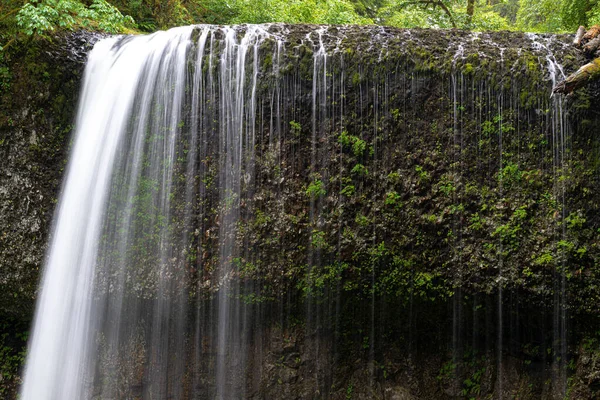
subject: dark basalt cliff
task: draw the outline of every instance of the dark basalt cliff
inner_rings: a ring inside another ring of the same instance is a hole
[[[266,113],[256,140],[255,189],[239,229],[239,279],[252,283],[244,299],[255,312],[252,366],[259,377],[244,391],[254,398],[447,398],[484,397],[501,390],[519,398],[552,398],[557,391],[555,366],[560,363],[556,341],[567,340],[569,393],[572,398],[593,398],[600,385],[598,337],[600,310],[600,162],[599,115],[593,86],[565,98],[550,98],[553,72],[558,80],[576,69],[584,61],[567,36],[537,36],[511,32],[475,33],[459,31],[401,30],[377,27],[329,27],[321,35],[329,54],[318,111],[312,112],[316,46],[306,36],[320,27],[272,25],[270,32],[286,32],[286,59],[272,60],[272,43],[261,47],[260,110],[269,110],[275,100],[282,106],[276,115]],[[0,313],[5,321],[30,320],[54,210],[69,149],[78,92],[87,53],[99,36],[91,33],[79,33],[21,43],[10,50],[0,80]],[[202,262],[208,277],[216,262],[218,207],[214,206],[198,229],[203,237]],[[281,78],[277,101],[270,94],[275,62]],[[22,345],[8,321],[5,328],[10,346]],[[504,355],[502,364],[495,359],[499,345]],[[219,190],[206,181],[206,192]],[[207,293],[216,283],[206,279]],[[504,387],[496,387],[500,374]],[[208,156],[205,169],[212,172]]]
[[[69,149],[70,136],[74,121],[80,82],[87,55],[99,35],[88,33],[59,35],[51,39],[38,39],[20,43],[7,50],[0,80],[0,159],[0,227],[0,301],[3,314],[27,319],[31,318],[35,296],[54,209],[57,201],[62,174]]]
[[[1,345],[2,349],[0,395],[5,398],[15,398],[16,385],[20,382],[18,373],[24,359],[24,346],[33,312],[39,280],[51,227],[53,213],[59,194],[63,171],[67,161],[73,124],[75,117],[79,88],[87,54],[100,35],[83,32],[72,34],[62,34],[49,39],[35,39],[25,42],[19,42],[6,50],[0,65],[0,306]]]

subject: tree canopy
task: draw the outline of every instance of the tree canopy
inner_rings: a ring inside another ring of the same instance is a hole
[[[458,28],[476,30],[519,30],[539,32],[572,32],[580,25],[588,26],[600,22],[600,0],[4,0],[0,5],[0,46],[5,45],[18,35],[44,34],[59,29],[89,28],[113,33],[131,31],[150,32],[175,26],[195,23],[228,24],[277,22],[331,24],[375,24],[399,27]]]

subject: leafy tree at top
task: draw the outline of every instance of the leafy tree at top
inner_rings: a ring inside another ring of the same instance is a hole
[[[180,25],[196,23],[228,24],[273,22],[335,24],[378,24],[402,27],[458,28],[477,30],[493,30],[506,29],[551,32],[573,31],[580,25],[600,23],[600,0],[28,0],[3,0],[0,4],[0,44],[10,42],[19,34],[40,34],[57,29],[87,28],[113,32],[121,32],[133,29],[148,32]]]
[[[23,6],[16,15],[16,22],[21,31],[27,35],[38,34],[53,30],[56,28],[69,29],[76,27],[81,27],[97,29],[108,32],[116,33],[123,30],[125,26],[134,24],[133,18],[122,15],[118,9],[104,0],[93,0],[88,8],[78,1],[72,0],[45,0],[39,1],[33,0]]]
[[[543,31],[556,32],[561,31],[563,25],[560,11],[562,8],[564,0],[520,0],[520,7],[517,14],[517,25],[519,29],[527,31]]]

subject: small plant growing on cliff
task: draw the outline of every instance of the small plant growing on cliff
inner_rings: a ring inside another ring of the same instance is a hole
[[[326,247],[327,243],[325,237],[325,232],[317,230],[313,230],[312,233],[311,242],[312,246],[318,249],[320,249]]]
[[[355,222],[360,226],[364,226],[363,227],[370,225],[371,221],[368,217],[360,213],[358,213],[355,218]]]
[[[364,155],[365,151],[367,148],[367,142],[356,136],[348,133],[347,131],[343,130],[340,134],[338,139],[340,144],[341,144],[342,148],[349,148],[356,157],[360,157]]]
[[[358,137],[354,137],[354,139],[352,149],[355,156],[358,157],[362,156],[364,152],[366,149],[366,142]]]
[[[308,186],[306,190],[307,197],[308,196],[312,198],[317,198],[325,195],[326,194],[326,190],[325,190],[323,181],[321,179],[315,178]]]
[[[364,176],[368,175],[368,170],[364,165],[360,164],[357,164],[352,168],[351,173],[360,176]]]
[[[438,183],[438,187],[441,192],[446,196],[450,196],[452,193],[456,191],[456,186],[455,188],[454,183],[450,177],[446,176],[444,176],[442,180]]]
[[[293,120],[289,122],[290,126],[290,132],[295,136],[300,136],[301,130],[302,129],[301,124]]]
[[[355,186],[353,185],[348,185],[344,187],[340,192],[342,195],[350,197],[351,196],[355,193]]]
[[[457,365],[452,361],[446,361],[441,367],[436,380],[440,381],[444,380],[449,379],[454,376],[455,376],[455,373]]]
[[[470,399],[474,400],[480,397],[481,391],[481,383],[482,377],[487,368],[483,367],[474,372],[471,376],[466,379],[463,383],[462,395]]]
[[[430,176],[428,172],[424,170],[424,169],[422,166],[418,165],[415,167],[415,171],[418,173],[419,177],[419,180],[423,182],[426,182],[430,180]]]
[[[577,213],[571,213],[564,219],[567,224],[568,229],[573,230],[577,230],[581,229],[586,222],[586,218],[581,215]]]
[[[385,200],[385,204],[389,206],[395,206],[400,204],[400,195],[396,192],[397,191],[387,192]]]
[[[339,140],[339,141],[342,146],[343,147],[347,147],[351,146],[352,142],[352,136],[348,134],[348,132],[344,130],[340,133]]]

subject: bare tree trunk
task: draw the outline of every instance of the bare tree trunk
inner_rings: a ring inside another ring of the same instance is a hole
[[[474,14],[475,0],[468,0],[467,4],[467,8],[466,12],[467,12],[469,22],[471,22]]]

